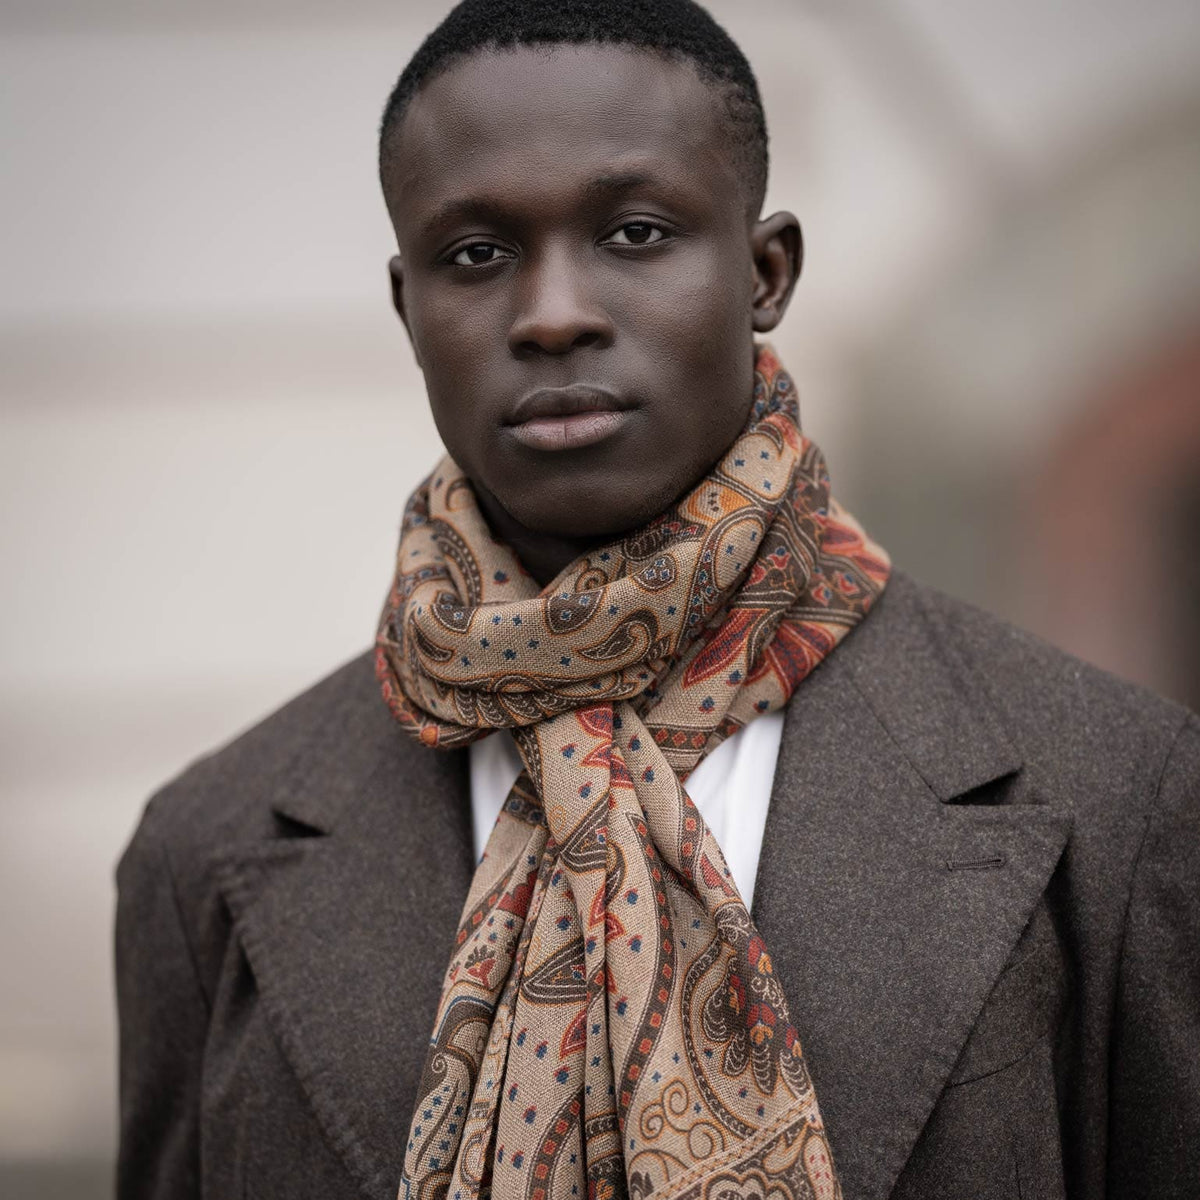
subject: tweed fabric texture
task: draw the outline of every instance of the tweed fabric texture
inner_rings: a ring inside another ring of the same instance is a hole
[[[376,666],[389,707],[403,726],[426,745],[453,748],[500,727],[513,728],[525,766],[502,809],[470,888],[445,980],[407,1147],[399,1195],[429,1200],[499,1197],[529,1200],[767,1197],[795,1200],[840,1197],[840,1188],[800,1041],[769,954],[683,781],[702,756],[758,713],[774,710],[867,612],[888,578],[888,558],[832,500],[823,458],[800,432],[794,385],[768,347],[759,349],[749,423],[722,460],[685,498],[642,530],[584,556],[540,590],[505,546],[492,539],[463,472],[446,459],[409,502],[401,535],[396,576],[379,627]]]

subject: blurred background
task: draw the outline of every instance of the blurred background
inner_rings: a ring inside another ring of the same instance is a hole
[[[385,263],[393,244],[374,178],[376,120],[396,74],[447,5],[421,0],[0,0],[0,121],[5,183],[0,200],[0,1191],[6,1198],[107,1195],[114,1141],[115,1073],[110,941],[113,865],[151,789],[368,644],[386,585],[402,501],[439,452],[420,381],[390,307]],[[773,139],[771,202],[801,215],[808,253],[798,299],[776,342],[800,383],[806,428],[826,448],[838,494],[911,573],[993,610],[1118,673],[1200,705],[1200,4],[1183,0],[716,0],[710,6],[744,47],[762,82]]]

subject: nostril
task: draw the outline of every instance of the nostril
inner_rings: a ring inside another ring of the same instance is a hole
[[[541,354],[564,355],[577,349],[601,347],[611,340],[611,333],[606,324],[597,321],[575,323],[574,327],[558,325],[515,329],[509,341],[514,353],[521,357]]]

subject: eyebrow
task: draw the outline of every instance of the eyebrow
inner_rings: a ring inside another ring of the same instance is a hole
[[[633,171],[616,172],[599,176],[585,184],[585,194],[590,198],[598,198],[647,186],[654,182],[650,176],[644,173]]]
[[[440,206],[423,225],[425,235],[432,235],[445,225],[468,220],[479,220],[485,222],[500,222],[511,216],[503,202],[487,197],[467,197],[453,199]],[[655,181],[650,175],[636,171],[608,173],[594,177],[584,185],[584,196],[590,200],[601,199],[653,185]]]
[[[443,226],[461,221],[478,220],[485,222],[500,221],[508,215],[504,206],[497,201],[480,197],[470,197],[450,200],[439,207],[422,225],[423,234],[431,237]]]

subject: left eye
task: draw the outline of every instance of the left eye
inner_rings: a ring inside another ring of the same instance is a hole
[[[609,243],[620,245],[642,245],[651,244],[663,239],[665,235],[662,229],[647,222],[631,222],[622,226],[606,239]]]
[[[503,258],[511,256],[501,248],[492,243],[478,242],[465,246],[454,255],[452,260],[455,265],[468,266],[478,266],[487,265]]]

